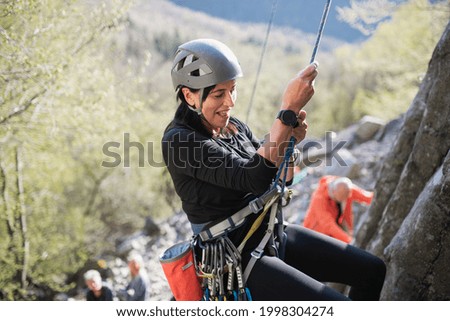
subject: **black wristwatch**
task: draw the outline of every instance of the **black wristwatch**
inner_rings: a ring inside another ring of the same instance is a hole
[[[284,124],[288,126],[290,126],[294,128],[298,126],[299,125],[297,117],[297,115],[294,111],[290,110],[280,110],[276,118],[279,119]]]

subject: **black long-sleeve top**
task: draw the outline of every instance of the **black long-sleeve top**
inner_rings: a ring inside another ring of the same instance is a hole
[[[178,109],[173,120],[167,128],[162,139],[162,148],[163,156],[177,193],[181,198],[183,209],[187,215],[190,222],[196,224],[201,224],[225,219],[247,205],[250,201],[263,193],[268,189],[277,169],[275,165],[255,152],[260,146],[260,142],[256,140],[247,125],[233,117],[229,120],[236,126],[238,132],[228,138],[215,138],[206,129],[201,122],[200,117],[186,106],[182,104]]]

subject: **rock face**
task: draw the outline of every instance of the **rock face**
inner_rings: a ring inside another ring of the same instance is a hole
[[[448,300],[450,296],[450,275],[449,271],[450,253],[449,245],[450,239],[450,217],[448,209],[450,202],[450,153],[446,158],[445,164],[439,168],[423,189],[410,212],[405,219],[394,237],[384,251],[384,255],[389,263],[389,270],[384,289],[384,299],[389,300]],[[403,245],[407,239],[408,246]],[[447,211],[442,210],[447,206]]]
[[[450,138],[449,134],[450,122],[450,23],[433,53],[427,73],[416,96],[403,120],[402,130],[389,152],[379,173],[375,188],[376,194],[365,220],[357,234],[357,245],[367,249],[386,260],[388,268],[386,284],[382,293],[382,300],[450,300],[450,283],[448,282],[450,273],[450,232],[449,161]]]

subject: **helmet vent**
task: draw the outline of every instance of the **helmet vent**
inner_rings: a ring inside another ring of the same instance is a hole
[[[207,65],[206,64],[202,64],[199,69],[199,76],[207,75],[208,74],[212,73],[212,72],[211,68]]]
[[[198,66],[197,65],[198,69],[197,68],[187,73],[189,76],[196,77],[207,75],[212,73],[213,72],[211,68],[206,64],[202,64]],[[193,54],[189,54],[178,63],[175,70],[179,70],[189,66],[199,59],[198,57]]]

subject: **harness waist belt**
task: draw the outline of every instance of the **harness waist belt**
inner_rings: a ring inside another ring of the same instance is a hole
[[[251,201],[248,205],[237,212],[228,218],[199,233],[199,235],[202,241],[206,241],[220,235],[230,228],[233,228],[241,224],[244,218],[251,214],[255,214],[261,211],[266,203],[274,196],[278,193],[280,193],[279,187],[275,186],[258,198]]]

